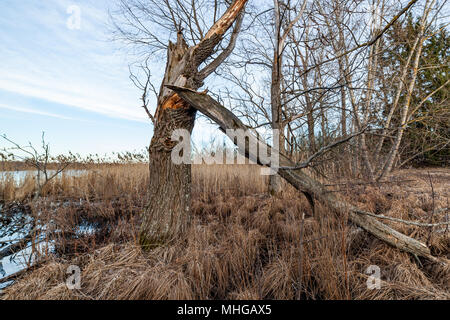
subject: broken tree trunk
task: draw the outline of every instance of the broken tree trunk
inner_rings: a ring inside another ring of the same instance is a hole
[[[169,43],[166,70],[158,100],[158,104],[155,116],[155,123],[154,132],[149,149],[149,169],[150,173],[149,190],[149,198],[142,221],[140,233],[140,244],[146,247],[166,241],[178,233],[182,233],[189,223],[190,202],[191,170],[189,164],[175,165],[171,159],[171,152],[176,143],[171,138],[173,130],[182,129],[191,132],[194,126],[196,112],[171,91],[164,87],[165,84],[174,83],[179,83],[192,88],[198,88],[199,85],[188,80],[184,75],[189,63],[188,47],[180,31],[177,36],[176,44]]]
[[[385,242],[403,251],[435,261],[439,261],[439,259],[431,255],[430,250],[427,246],[419,241],[405,235],[380,222],[365,212],[329,193],[322,184],[300,171],[291,169],[296,166],[291,160],[282,154],[279,154],[279,169],[278,174],[298,190],[305,194],[309,200],[314,199],[322,202],[340,214],[348,214],[349,220],[373,235]],[[176,92],[183,100],[218,124],[223,132],[229,129],[238,129],[247,130],[247,128],[240,120],[240,119],[207,94],[199,93],[189,89],[173,86],[167,86],[172,90]],[[254,143],[258,146],[257,150],[270,150],[269,152],[279,152],[268,147],[265,142],[260,140],[252,134],[249,138],[255,140],[243,145],[238,145],[242,153],[246,156],[257,160],[259,164],[263,165],[258,154],[254,154],[254,150],[248,147]]]
[[[174,85],[181,86],[196,90],[203,85],[203,80],[217,68],[228,56],[234,47],[242,20],[242,12],[248,0],[234,0],[223,15],[210,29],[200,42],[193,46],[188,46],[183,37],[181,29],[178,31],[176,43],[169,43],[166,69],[159,93],[156,112],[154,117],[155,123],[154,132],[149,149],[149,165],[150,177],[148,203],[142,218],[139,241],[144,248],[150,248],[159,244],[169,242],[175,238],[180,237],[189,226],[190,218],[191,186],[191,168],[189,163],[177,164],[173,163],[171,153],[176,144],[172,139],[173,130],[184,130],[190,134],[194,126],[196,111],[166,85]],[[236,23],[228,47],[216,58],[202,69],[198,69],[215,51],[217,46],[222,40],[225,34],[236,20]]]

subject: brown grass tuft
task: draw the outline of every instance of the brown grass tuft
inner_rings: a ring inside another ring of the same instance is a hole
[[[279,198],[266,195],[267,179],[259,175],[259,168],[255,166],[195,166],[193,170],[193,222],[186,235],[173,243],[144,252],[136,245],[141,213],[145,205],[148,178],[146,166],[118,166],[90,171],[76,177],[65,175],[51,183],[45,191],[45,197],[33,205],[33,212],[40,212],[40,219],[58,233],[46,240],[55,242],[55,251],[47,256],[48,262],[23,277],[4,291],[3,299],[295,299],[299,297],[303,299],[450,299],[450,267],[422,261],[388,246],[375,238],[347,223],[346,217],[338,217],[319,203],[316,208],[319,220],[314,219],[308,202],[301,194],[289,188]],[[415,182],[369,186],[355,186],[342,191],[343,196],[367,210],[397,218],[427,222],[431,211],[429,186],[421,171],[399,172],[409,179],[415,178]],[[435,255],[448,258],[450,243],[446,228],[434,228],[430,242]],[[398,230],[425,242],[429,235],[429,229],[384,221]],[[68,290],[65,284],[69,265],[78,265],[82,271],[81,290]],[[447,207],[448,190],[442,185],[448,182],[437,175],[435,183],[435,209]],[[0,188],[6,202],[19,194],[28,192],[26,185],[15,185],[9,180],[3,180]],[[370,265],[377,265],[381,271],[382,286],[380,290],[368,290],[366,283],[369,276],[366,271]],[[87,234],[77,234],[77,227],[81,224],[95,225],[94,232]],[[445,220],[445,213],[439,213],[433,218],[435,222]],[[305,214],[303,238],[301,243],[300,228]]]

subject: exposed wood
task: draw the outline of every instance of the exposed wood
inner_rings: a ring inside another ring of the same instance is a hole
[[[200,66],[204,61],[214,53],[215,48],[220,42],[227,31],[240,16],[248,0],[234,0],[233,2],[219,20],[213,25],[205,36],[196,46],[192,48],[192,52],[191,55],[196,67]]]
[[[189,47],[184,38],[181,30],[178,31],[176,43],[169,43],[167,55],[167,62],[164,77],[159,91],[157,108],[155,114],[155,125],[154,132],[149,149],[149,165],[150,177],[148,203],[142,218],[139,242],[144,248],[148,248],[169,242],[175,238],[180,238],[190,223],[191,185],[191,168],[190,164],[177,165],[172,162],[171,152],[176,144],[172,139],[173,130],[182,129],[191,133],[195,124],[196,111],[170,89],[170,85],[182,86],[196,90],[203,85],[203,80],[223,62],[231,51],[225,53],[206,67],[206,72],[201,73],[198,69],[202,63],[211,56],[227,31],[238,18],[235,33],[239,32],[242,16],[242,12],[247,0],[234,0],[223,15],[212,27],[197,45]],[[237,34],[232,34],[230,51],[234,46]]]
[[[348,214],[349,220],[383,241],[403,251],[435,261],[441,261],[440,259],[432,256],[428,247],[421,242],[405,235],[378,221],[373,217],[369,215],[365,212],[329,193],[323,185],[302,172],[298,170],[280,169],[277,173],[298,190],[302,192],[310,197],[322,202],[340,214]],[[187,102],[194,108],[201,112],[219,125],[222,131],[226,132],[227,129],[240,129],[247,130],[246,126],[230,111],[225,108],[218,102],[206,94],[201,94],[189,89],[173,86],[168,87],[179,94],[179,96]],[[255,136],[249,137],[255,140],[246,145],[238,145],[242,153],[251,158],[257,159],[259,164],[264,164],[260,162],[257,154],[252,154],[253,151],[247,147],[253,143],[257,143],[259,149],[266,148],[272,152],[276,152]],[[280,154],[280,167],[294,167],[295,163],[282,154]]]
[[[202,69],[199,73],[199,77],[203,79],[207,78],[211,74],[228,58],[234,49],[237,41],[238,36],[240,32],[244,15],[242,12],[238,17],[236,21],[235,26],[232,33],[229,44],[227,46],[212,62]]]

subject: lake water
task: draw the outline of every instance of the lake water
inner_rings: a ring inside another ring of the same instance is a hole
[[[25,170],[27,171],[0,171],[0,181],[7,177],[8,177],[12,176],[16,183],[22,183],[25,179],[27,176],[36,177],[37,175],[37,171],[29,170]],[[58,174],[58,176],[67,175],[73,176],[77,176],[81,175],[87,171],[85,170],[67,170],[62,173]],[[48,173],[50,175],[54,174],[57,171],[53,170],[49,170]]]
[[[29,260],[33,251],[29,243],[28,246],[16,254],[4,257],[5,258],[0,259],[0,279],[8,276],[27,268],[27,266],[34,262]],[[28,234],[29,229],[25,227],[21,230],[10,234],[10,226],[7,226],[0,224],[0,251],[13,244],[24,237]],[[12,176],[17,184],[21,184],[28,175],[35,176],[37,172],[35,171],[7,171],[5,172],[0,172],[0,182],[6,177]],[[62,174],[73,176],[78,176],[86,172],[85,170],[67,170]],[[80,235],[92,232],[94,229],[84,226],[85,227],[80,227],[78,231]],[[42,243],[37,246],[38,250],[47,249],[42,246],[50,246],[51,250],[52,244]],[[0,290],[11,284],[13,282],[7,282],[5,283],[0,283]],[[0,203],[0,216],[3,214],[2,211],[3,206]],[[54,174],[56,171],[49,171],[49,174]]]

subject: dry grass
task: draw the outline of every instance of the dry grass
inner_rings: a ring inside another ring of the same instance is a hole
[[[266,196],[267,178],[259,175],[259,168],[255,166],[195,166],[193,170],[193,222],[187,234],[173,243],[144,253],[136,244],[140,215],[145,204],[145,192],[148,181],[147,166],[113,166],[90,171],[78,177],[64,176],[53,182],[44,190],[45,198],[34,205],[33,212],[41,212],[40,219],[58,231],[52,239],[56,244],[55,252],[47,256],[48,261],[41,267],[28,274],[4,291],[3,299],[295,299],[299,297],[303,299],[450,299],[450,269],[421,261],[386,245],[377,239],[347,223],[346,217],[338,217],[320,204],[317,209],[322,221],[313,220],[308,202],[297,192],[289,187],[279,198]],[[414,182],[368,186],[339,187],[342,194],[354,203],[373,212],[404,219],[427,222],[433,206],[428,174],[422,170],[398,171],[396,179],[414,179]],[[441,170],[433,176],[435,192],[434,209],[448,207],[448,185],[450,174],[449,170]],[[450,242],[446,228],[434,228],[431,239],[431,246],[435,254],[450,257]],[[6,199],[28,199],[27,179],[21,187],[6,179],[1,184],[0,194],[8,195]],[[70,290],[65,286],[66,272],[69,265],[78,265],[82,271],[82,289]],[[368,290],[366,283],[368,276],[366,269],[372,264],[381,267],[382,289]],[[429,229],[387,222],[398,230],[425,242],[429,236]],[[76,226],[83,223],[96,224],[97,232],[82,236],[76,233]],[[434,221],[443,221],[445,212],[434,216]],[[300,232],[302,223],[304,231],[302,238]]]

